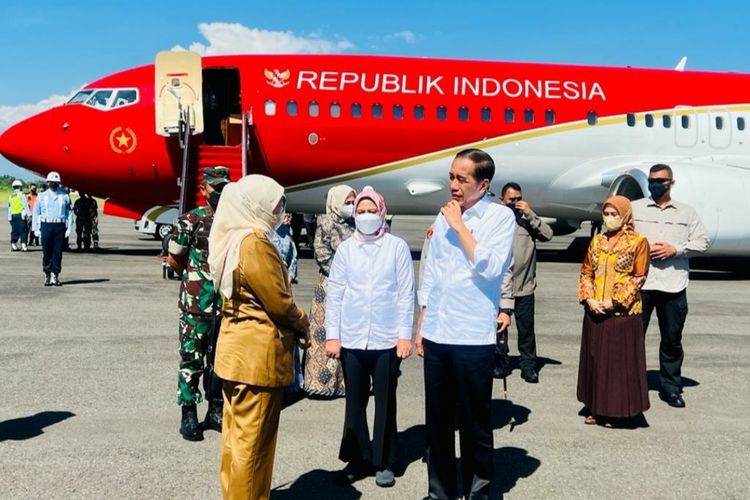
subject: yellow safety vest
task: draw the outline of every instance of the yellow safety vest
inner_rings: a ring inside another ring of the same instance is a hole
[[[18,215],[22,214],[24,205],[23,203],[24,195],[21,191],[14,191],[9,197],[10,211],[11,215]]]

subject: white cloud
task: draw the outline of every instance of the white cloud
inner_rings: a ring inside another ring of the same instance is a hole
[[[24,119],[50,108],[61,104],[69,100],[72,94],[65,95],[55,94],[49,97],[32,104],[22,104],[13,106],[5,105],[0,105],[0,132],[8,128],[12,125]]]
[[[388,42],[395,41],[403,41],[409,44],[415,44],[420,36],[410,31],[400,31],[395,33],[389,34],[384,36],[383,40]]]
[[[198,29],[208,43],[192,42],[187,49],[203,55],[248,53],[253,54],[307,53],[311,54],[334,53],[340,53],[355,48],[354,44],[343,38],[326,39],[316,33],[308,36],[299,36],[290,31],[272,31],[253,28],[249,28],[241,24],[235,23],[214,22],[198,24]],[[185,50],[183,46],[177,45],[172,50]]]

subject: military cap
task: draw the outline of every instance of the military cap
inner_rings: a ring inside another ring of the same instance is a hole
[[[229,171],[228,167],[222,166],[216,166],[212,167],[208,167],[204,168],[203,173],[203,181],[209,185],[213,187],[217,187],[230,182]]]

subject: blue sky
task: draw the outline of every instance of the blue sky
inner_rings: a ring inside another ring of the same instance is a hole
[[[61,100],[80,85],[115,71],[152,62],[157,52],[179,46],[213,53],[238,48],[232,52],[333,52],[378,54],[647,67],[673,67],[683,55],[688,55],[688,69],[750,72],[750,31],[747,27],[750,5],[743,2],[654,1],[602,2],[566,1],[562,2],[474,1],[455,2],[423,1],[338,2],[292,1],[265,2],[255,1],[119,1],[1,0],[0,13],[0,132],[16,121]],[[0,173],[13,173],[27,179],[30,175],[0,158]]]

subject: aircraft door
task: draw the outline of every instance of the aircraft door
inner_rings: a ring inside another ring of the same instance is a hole
[[[728,148],[731,144],[732,125],[730,112],[726,109],[712,109],[709,114],[709,141],[712,148],[723,149]]]
[[[203,115],[205,119],[204,143],[208,145],[221,146],[239,146],[243,140],[243,122],[241,100],[240,73],[237,68],[208,68],[203,71]]]
[[[193,135],[203,132],[203,111],[201,103],[202,89],[202,77],[201,58],[199,54],[187,51],[166,51],[157,53],[155,65],[155,99],[154,108],[155,112],[156,134],[167,136],[180,133],[180,123],[184,116],[188,116],[190,132]]]
[[[693,147],[697,144],[698,132],[698,124],[695,112],[692,107],[684,106],[679,106],[675,108],[673,124],[675,131],[675,142],[678,147]]]

